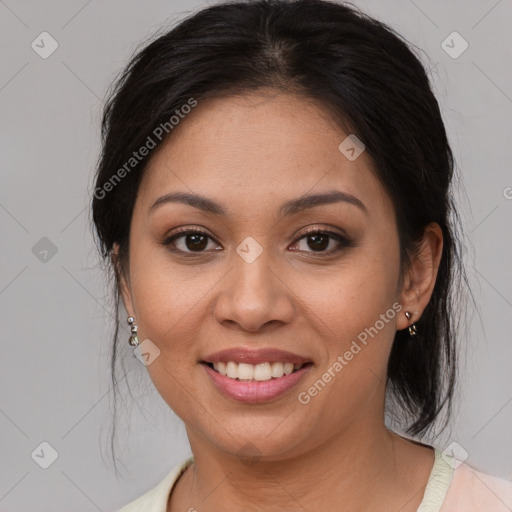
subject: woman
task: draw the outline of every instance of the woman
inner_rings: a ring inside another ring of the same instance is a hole
[[[136,54],[111,93],[103,119],[103,150],[95,184],[93,216],[103,257],[113,265],[118,303],[121,297],[131,331],[129,341],[163,399],[185,424],[193,456],[171,470],[158,486],[123,508],[122,512],[261,510],[500,511],[512,508],[512,483],[476,471],[449,452],[399,435],[384,425],[386,398],[411,435],[426,434],[444,411],[449,419],[456,375],[455,329],[459,294],[465,285],[451,187],[454,165],[439,108],[422,65],[398,33],[350,7],[320,0],[271,1],[221,3],[198,12]]]

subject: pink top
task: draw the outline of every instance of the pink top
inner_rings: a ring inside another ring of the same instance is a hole
[[[423,499],[416,512],[512,512],[512,480],[505,480],[479,471],[450,455],[435,448],[435,461],[425,489]],[[175,483],[188,466],[193,463],[193,457],[189,457],[171,470],[159,484],[134,501],[122,508],[119,512],[166,512],[168,500]]]
[[[419,508],[418,512],[499,512],[512,512],[512,481],[493,476],[479,471],[467,464],[463,463],[456,458],[450,457],[436,449],[436,460],[426,488],[423,500]]]

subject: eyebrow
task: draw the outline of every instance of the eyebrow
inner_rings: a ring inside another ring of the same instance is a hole
[[[368,214],[368,209],[360,199],[349,193],[336,190],[331,190],[323,193],[311,194],[285,202],[280,208],[279,212],[281,216],[288,216],[317,206],[341,202],[345,202],[356,206],[361,209],[364,213]],[[227,216],[228,212],[217,202],[206,197],[193,193],[177,192],[173,192],[160,197],[151,206],[149,211],[150,213],[163,204],[174,203],[182,203],[212,214]]]

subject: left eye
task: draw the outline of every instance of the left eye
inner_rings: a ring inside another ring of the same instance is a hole
[[[304,241],[306,246],[313,250],[311,252],[316,252],[331,253],[341,249],[341,246],[348,245],[348,239],[341,235],[331,231],[319,230],[315,230],[307,233],[300,237],[297,243]],[[333,241],[339,246],[329,250],[326,250]],[[299,248],[299,250],[307,252],[307,249]]]

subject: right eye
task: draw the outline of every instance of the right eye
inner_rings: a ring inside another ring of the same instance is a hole
[[[203,254],[208,246],[208,240],[216,242],[209,234],[202,230],[191,228],[183,228],[165,239],[161,244],[167,247],[173,252],[182,253],[188,255],[193,255],[194,253]],[[182,247],[178,247],[178,241]]]

